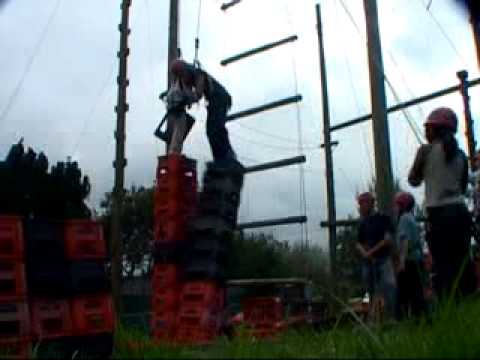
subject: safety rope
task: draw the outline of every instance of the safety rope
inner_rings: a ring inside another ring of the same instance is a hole
[[[198,14],[197,17],[197,25],[195,43],[195,55],[193,63],[195,67],[200,68],[201,68],[201,65],[199,61],[199,51],[200,41],[199,37],[201,20],[202,2],[202,0],[199,0]]]

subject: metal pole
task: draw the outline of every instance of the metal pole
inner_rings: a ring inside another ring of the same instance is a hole
[[[112,266],[111,270],[112,286],[112,292],[117,316],[119,316],[121,309],[122,259],[121,218],[124,195],[124,169],[127,163],[125,156],[125,128],[126,114],[128,110],[127,95],[127,88],[129,84],[127,76],[127,61],[129,53],[128,42],[128,36],[130,32],[129,25],[129,13],[131,0],[123,0],[121,7],[122,11],[122,19],[119,27],[120,35],[120,49],[117,55],[119,59],[119,74],[117,78],[118,90],[117,104],[115,108],[117,115],[117,121],[116,130],[114,134],[116,142],[116,155],[113,164],[115,171],[114,187],[112,197],[112,225],[111,246]]]
[[[364,7],[365,11],[368,43],[368,52],[370,83],[371,93],[373,134],[375,155],[375,182],[378,210],[386,214],[391,215],[392,202],[394,189],[393,182],[393,176],[391,162],[390,142],[386,102],[382,53],[379,30],[377,5],[376,0],[364,0]]]
[[[462,96],[464,108],[465,124],[465,133],[467,140],[469,160],[470,160],[470,165],[473,170],[474,167],[474,156],[476,148],[476,144],[473,129],[473,121],[471,113],[470,104],[470,98],[468,92],[468,85],[467,87],[468,79],[468,72],[464,70],[456,73],[460,81],[460,91]]]
[[[473,5],[473,0],[472,1],[469,6],[470,19],[470,23],[471,23],[474,40],[477,57],[477,64],[480,69],[480,24],[479,20],[474,14],[476,10],[477,12],[479,8],[475,9],[475,5]]]
[[[336,227],[334,223],[336,216],[335,199],[334,176],[331,135],[330,128],[330,119],[328,93],[328,87],[323,39],[321,16],[321,9],[320,4],[316,4],[317,29],[320,57],[320,69],[322,92],[323,122],[323,128],[325,155],[326,171],[327,195],[328,221],[330,225],[328,228],[329,238],[329,248],[331,273],[334,277],[336,273]]]
[[[261,112],[273,109],[278,107],[287,105],[298,102],[302,100],[302,95],[298,94],[297,95],[286,98],[279,100],[266,104],[245,110],[227,116],[227,121],[235,120],[244,117],[254,115]]]

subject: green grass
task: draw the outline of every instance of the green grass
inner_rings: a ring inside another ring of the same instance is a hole
[[[425,321],[397,323],[378,327],[365,327],[359,324],[335,329],[321,333],[310,331],[296,332],[290,331],[273,341],[259,341],[251,339],[241,334],[234,340],[219,339],[215,344],[207,347],[169,347],[156,345],[140,333],[120,330],[116,339],[117,343],[114,358],[123,359],[139,358],[150,359],[228,358],[237,359],[284,358],[480,358],[480,301],[472,300],[459,306],[447,306],[435,314],[432,322]],[[143,344],[140,348],[135,350],[126,345],[132,341]]]

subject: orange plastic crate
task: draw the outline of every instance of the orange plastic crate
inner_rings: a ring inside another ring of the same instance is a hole
[[[208,306],[219,308],[223,307],[224,297],[224,289],[220,288],[215,281],[193,281],[184,284],[182,289],[180,301],[183,304],[189,304],[207,307]]]
[[[154,311],[152,315],[151,326],[152,332],[152,336],[155,340],[159,341],[163,341],[172,339],[175,333],[176,325],[176,312],[172,311],[168,312],[158,312]]]
[[[242,305],[245,321],[250,324],[263,323],[273,323],[277,322],[282,321],[284,309],[280,299],[277,297],[258,297],[254,298],[245,299]]]
[[[23,360],[32,358],[32,343],[30,338],[26,337],[27,338],[22,338],[11,340],[0,338],[0,359],[13,360],[19,359]]]
[[[165,312],[176,311],[179,305],[179,293],[178,289],[172,288],[162,288],[158,289],[154,288],[152,296],[152,310],[155,312],[161,312],[161,313]]]
[[[35,299],[32,303],[31,312],[32,310],[32,327],[33,335],[38,339],[50,339],[64,337],[69,337],[73,335],[70,303],[66,300]]]
[[[0,216],[0,260],[20,260],[24,258],[24,240],[22,222],[22,218],[15,216]]]
[[[180,276],[180,270],[178,265],[174,264],[155,264],[154,266],[152,280],[152,289],[173,288],[179,288],[181,279]]]
[[[25,271],[25,266],[23,262],[13,261],[0,261],[0,301],[4,302],[9,301],[14,301],[18,299],[26,296],[27,292],[26,278]]]
[[[104,237],[102,224],[91,220],[81,220],[67,220],[64,225],[65,237],[65,254],[67,259],[72,260],[86,260],[103,259],[107,257],[106,243]]]
[[[24,301],[19,301],[15,302],[0,302],[0,339],[5,340],[19,339],[31,336],[30,319],[29,309],[28,304]]]
[[[182,305],[178,311],[177,320],[177,325],[180,327],[194,328],[199,328],[207,330],[214,330],[219,328],[222,320],[222,312],[218,309],[214,309],[200,306]]]
[[[160,157],[158,158],[157,169],[156,175],[157,183],[161,183],[172,175],[177,175],[181,174],[185,176],[196,180],[197,171],[196,170],[196,160],[190,159],[182,155],[176,154],[169,154],[169,155]]]
[[[86,335],[111,332],[114,330],[115,324],[112,299],[110,294],[103,294],[101,295],[94,295],[78,297],[71,300],[71,309],[73,333],[75,335]]]
[[[161,221],[155,221],[154,228],[154,241],[161,243],[173,243],[182,242],[186,240],[188,220],[186,217],[175,217],[177,218],[164,219]]]

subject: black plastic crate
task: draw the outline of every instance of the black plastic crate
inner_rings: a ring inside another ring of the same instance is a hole
[[[185,276],[186,280],[215,280],[221,283],[225,282],[225,266],[213,260],[205,259],[191,259],[185,263]]]
[[[90,261],[66,262],[47,262],[36,262],[27,264],[27,273],[29,293],[34,296],[71,296],[89,294],[106,291],[110,289],[110,282],[108,278],[104,262]]]
[[[65,253],[64,228],[62,222],[43,219],[24,219],[24,232],[26,251],[26,262],[39,261],[62,261],[65,257]]]

